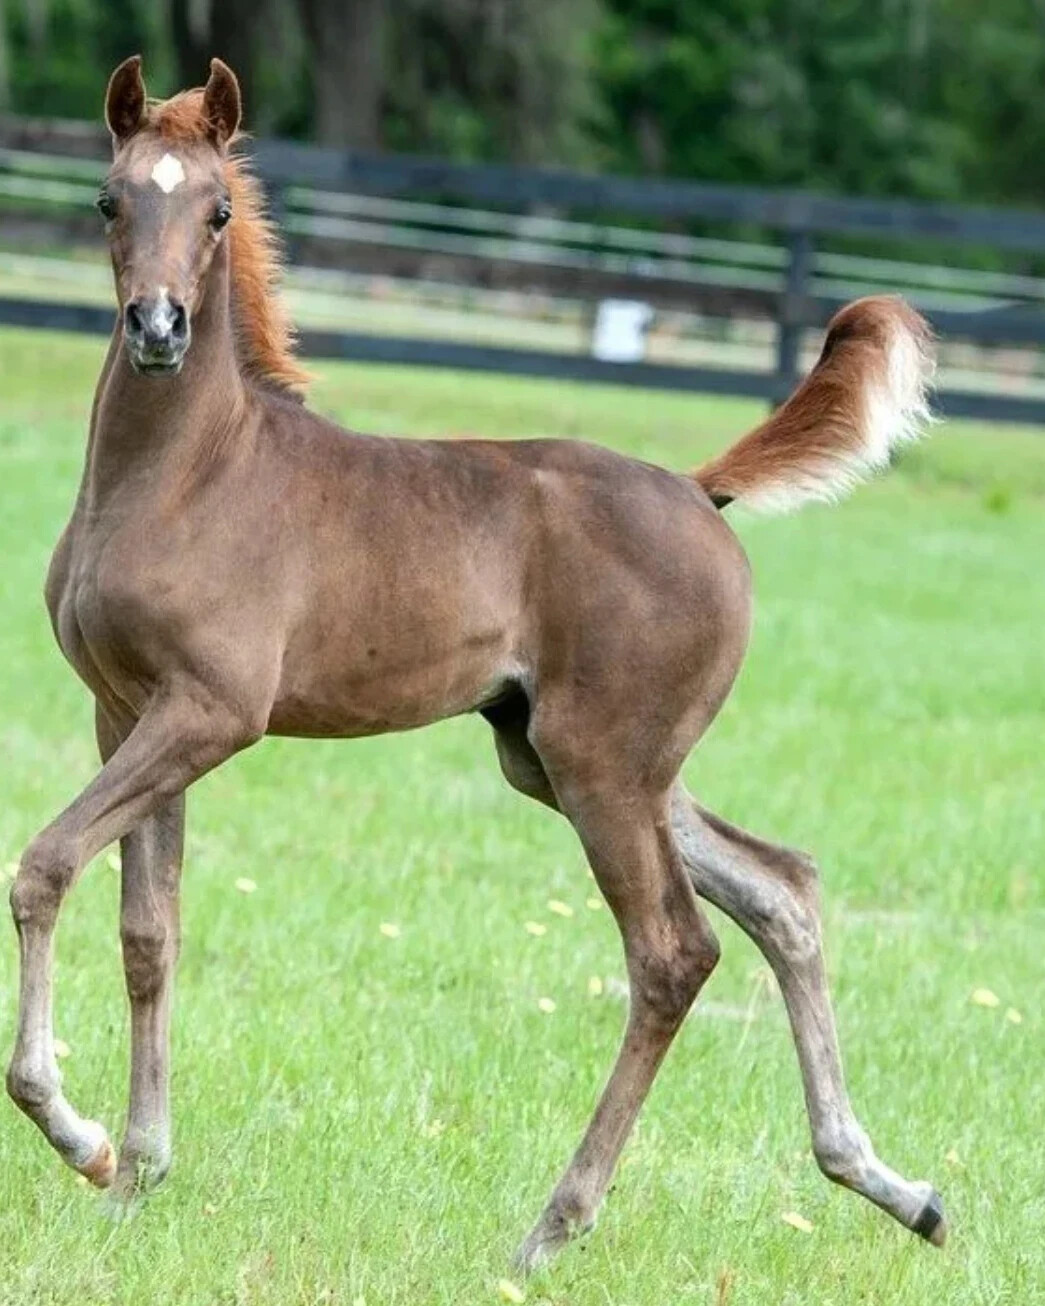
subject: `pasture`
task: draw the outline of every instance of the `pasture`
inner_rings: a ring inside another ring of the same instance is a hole
[[[821,1177],[812,1161],[790,1035],[765,963],[739,931],[715,915],[724,955],[659,1076],[596,1229],[526,1286],[526,1301],[566,1306],[1033,1303],[1045,1290],[1045,1018],[1045,811],[1041,800],[1045,702],[1045,433],[952,424],[842,506],[738,524],[756,573],[757,615],[751,652],[732,699],[687,768],[687,783],[706,805],[758,832],[814,851],[822,870],[827,951],[853,1102],[887,1163],[937,1184],[946,1202],[952,1238],[941,1254]],[[11,1105],[0,1107],[0,1304],[94,1306],[164,1301],[195,1306],[462,1306],[503,1300],[497,1283],[578,1140],[614,1052],[624,1014],[619,943],[568,827],[503,784],[485,723],[468,717],[416,734],[346,744],[268,741],[204,780],[191,795],[174,1040],[175,1167],[136,1220],[116,1226]],[[101,341],[0,331],[0,866],[14,863],[28,839],[72,797],[96,767],[89,700],[54,646],[40,595],[47,560],[75,492]],[[356,429],[417,435],[586,437],[677,468],[693,464],[758,420],[751,403],[442,373],[332,365],[320,368],[312,403]],[[71,1101],[118,1132],[125,1094],[128,1031],[117,937],[117,876],[103,855],[71,894],[59,929],[55,1019]],[[0,1038],[5,1062],[13,1035],[16,947],[5,913],[0,928]]]

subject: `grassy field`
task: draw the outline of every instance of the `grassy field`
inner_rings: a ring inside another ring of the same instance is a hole
[[[953,1236],[940,1254],[820,1177],[811,1158],[787,1024],[758,953],[720,917],[724,957],[660,1075],[595,1232],[527,1286],[527,1300],[564,1306],[1029,1304],[1045,1300],[1045,983],[1045,817],[1041,800],[1045,702],[1045,434],[950,425],[900,467],[840,508],[738,525],[753,561],[758,599],[754,644],[733,698],[687,768],[690,785],[709,806],[765,834],[814,850],[823,868],[826,938],[853,1099],[886,1160],[944,1192]],[[590,998],[588,979],[622,974],[610,915],[587,906],[592,886],[569,828],[502,784],[485,724],[465,718],[416,734],[345,745],[268,741],[208,778],[192,794],[175,1035],[175,1171],[136,1221],[115,1227],[12,1106],[0,1106],[0,1304],[23,1306],[174,1303],[178,1306],[359,1306],[497,1303],[499,1278],[579,1137],[614,1051],[625,1009],[614,984]],[[88,699],[54,648],[39,594],[48,557],[75,491],[100,341],[2,332],[0,336],[0,795],[0,864],[10,863],[95,769]],[[738,402],[392,369],[324,366],[313,402],[358,429],[419,434],[583,436],[682,468],[752,424],[759,410]],[[116,930],[117,876],[101,857],[70,898],[58,937],[57,1031],[71,1050],[62,1067],[72,1101],[116,1130],[124,1110],[127,1030]],[[15,953],[12,930],[0,947],[0,1042],[5,1061],[13,1033]],[[781,1220],[791,1210],[813,1224],[806,1234]],[[970,1000],[977,988],[997,994],[996,1008]],[[551,897],[575,909],[569,919],[548,912]]]

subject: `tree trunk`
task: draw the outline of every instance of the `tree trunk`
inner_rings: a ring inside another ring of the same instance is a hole
[[[10,105],[10,84],[9,51],[7,33],[7,20],[4,0],[0,0],[0,111],[8,109]]]
[[[24,11],[30,46],[36,58],[46,58],[48,45],[50,10],[48,0],[26,0]]]
[[[249,126],[255,111],[254,95],[255,35],[259,25],[259,11],[265,7],[259,0],[213,0],[211,14],[211,48],[209,54],[221,58],[235,73],[239,82],[243,102],[245,121]],[[209,66],[209,59],[203,74]]]
[[[300,0],[303,24],[309,44],[314,100],[315,134],[321,143],[366,149],[377,148],[380,142],[380,112],[384,78],[384,35],[387,0]]]
[[[170,0],[169,17],[171,36],[175,56],[178,88],[183,88],[198,85],[206,72],[208,55],[210,20],[210,4],[206,3],[202,10],[197,0]]]
[[[248,123],[254,106],[254,34],[259,24],[259,0],[170,0],[170,28],[177,66],[179,88],[198,86],[207,80],[210,57],[217,56],[230,66],[239,81]]]

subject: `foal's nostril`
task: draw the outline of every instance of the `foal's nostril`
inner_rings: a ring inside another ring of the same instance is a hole
[[[171,299],[170,303],[172,312],[171,336],[174,341],[179,343],[184,342],[188,334],[188,321],[186,311],[183,304],[179,301]]]
[[[160,293],[155,295],[139,295],[127,301],[124,311],[124,331],[134,360],[140,365],[164,367],[178,363],[188,347],[190,332],[188,313],[182,302],[171,297],[165,288],[161,288]]]
[[[125,328],[131,336],[140,337],[144,332],[144,325],[137,301],[131,301],[125,307]]]

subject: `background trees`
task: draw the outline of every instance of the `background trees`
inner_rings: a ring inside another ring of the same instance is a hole
[[[201,81],[209,54],[219,53],[238,69],[254,130],[310,137],[329,143],[446,153],[459,157],[555,163],[771,184],[801,185],[852,193],[1038,202],[1045,188],[1045,0],[832,0],[494,0],[0,0],[0,106],[24,113],[96,117],[104,76],[118,57],[142,48],[157,92]]]

